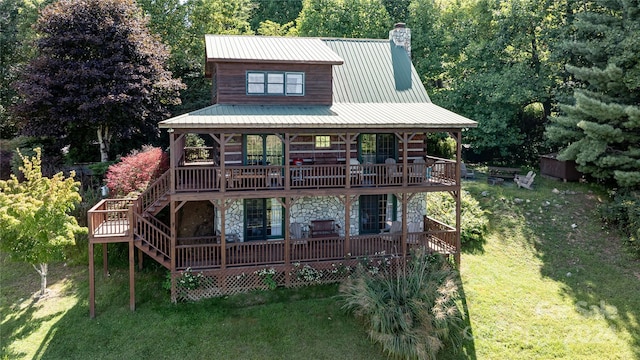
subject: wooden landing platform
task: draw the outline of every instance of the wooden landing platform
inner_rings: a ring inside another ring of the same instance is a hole
[[[132,240],[131,235],[132,234],[131,227],[127,219],[119,219],[117,220],[108,220],[104,221],[98,225],[90,236],[90,242],[97,243],[126,242]]]

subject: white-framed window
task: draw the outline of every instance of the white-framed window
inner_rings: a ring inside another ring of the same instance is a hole
[[[331,140],[330,142],[331,137],[328,135],[316,135],[315,138],[315,148],[330,148],[331,146]]]
[[[249,95],[275,95],[298,96],[304,96],[304,72],[268,72],[248,71],[246,77],[246,93]]]
[[[247,94],[265,94],[265,72],[247,72]]]
[[[299,72],[295,73],[290,72],[286,74],[286,94],[292,96],[296,95],[300,96],[304,95],[304,73]]]

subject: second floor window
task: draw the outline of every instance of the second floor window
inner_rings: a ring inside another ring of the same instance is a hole
[[[304,73],[300,72],[247,72],[247,95],[275,95],[298,96],[304,95]]]

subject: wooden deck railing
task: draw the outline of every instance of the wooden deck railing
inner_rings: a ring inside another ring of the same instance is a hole
[[[162,255],[169,259],[170,253],[171,239],[169,233],[165,231],[166,225],[164,229],[151,221],[140,214],[135,214],[135,225],[134,235],[147,245],[152,249],[156,250],[158,255]]]
[[[167,171],[163,174],[142,193],[140,197],[142,209],[139,210],[146,210],[156,202],[156,201],[169,192],[170,188],[171,176],[171,171]]]
[[[180,238],[176,247],[176,267],[179,271],[189,267],[193,269],[271,265],[284,264],[287,260],[285,256],[285,240],[256,241],[233,243],[227,243],[223,250],[218,236],[202,238]],[[290,242],[289,263],[304,262],[339,261],[341,260],[386,255],[402,255],[402,242],[401,233],[388,234],[360,235],[350,237],[350,247],[346,248],[345,237],[295,239]],[[427,247],[432,251],[450,254],[453,249],[447,246],[449,238],[438,238],[438,233],[425,231],[409,233],[407,239],[409,248],[421,246]],[[225,252],[226,264],[222,263],[222,251]],[[455,245],[455,232],[452,238]],[[448,234],[448,232],[443,232],[439,234]]]
[[[436,250],[443,253],[452,251],[450,249],[456,250],[456,240],[457,236],[456,229],[444,223],[424,215],[424,221],[425,227],[427,234],[440,240],[439,246]]]
[[[176,191],[182,192],[203,191],[217,191],[221,189],[223,181],[227,191],[263,190],[290,188],[299,189],[344,188],[348,181],[351,187],[377,187],[400,186],[406,184],[411,186],[424,185],[456,185],[455,171],[456,161],[444,159],[428,157],[432,165],[408,163],[406,180],[404,177],[403,164],[368,164],[352,165],[336,164],[291,166],[289,177],[284,175],[285,167],[268,165],[242,166],[226,166],[224,176],[219,167],[193,165],[177,167],[175,171]],[[289,184],[285,183],[289,178]]]
[[[90,240],[101,238],[129,238],[132,234],[131,229],[133,210],[135,199],[103,199],[88,211],[88,223]]]

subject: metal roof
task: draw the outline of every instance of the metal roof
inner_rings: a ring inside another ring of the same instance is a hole
[[[333,67],[333,106],[275,105],[229,105],[217,104],[160,122],[160,128],[237,130],[304,129],[314,130],[347,129],[451,129],[477,127],[476,122],[431,103],[426,91],[406,51],[389,40],[298,38],[218,35],[206,35],[207,61],[278,62],[300,62],[342,65]]]
[[[214,105],[160,122],[159,127],[164,128],[195,129],[233,129],[237,130],[248,129],[281,129],[285,128],[296,129],[365,129],[369,128],[406,129],[442,129],[476,127],[476,122],[431,103],[422,102],[420,103],[336,103],[331,106],[294,106],[262,105]]]
[[[247,36],[239,35],[205,35],[205,42],[207,62],[265,62],[325,64],[339,65],[343,63],[343,59],[318,38],[288,37]]]
[[[375,103],[384,102],[431,102],[417,72],[413,66],[409,56],[403,47],[397,46],[389,40],[353,39],[323,39],[325,44],[346,61],[342,66],[333,67],[333,102],[342,102]]]

